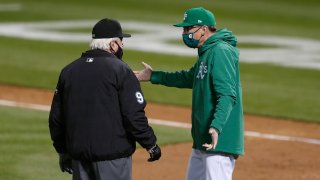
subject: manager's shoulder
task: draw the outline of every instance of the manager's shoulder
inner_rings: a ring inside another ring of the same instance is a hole
[[[216,44],[216,47],[215,45],[213,49],[212,47],[212,54],[216,55],[225,54],[230,54],[238,56],[239,54],[239,49],[235,46],[223,41],[221,42]]]
[[[219,41],[214,47],[213,50],[216,51],[222,50],[233,51],[237,49],[234,45],[232,45],[227,42],[223,41]]]

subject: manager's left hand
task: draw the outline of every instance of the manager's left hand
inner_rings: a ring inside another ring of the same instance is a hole
[[[210,128],[209,130],[209,134],[211,134],[212,142],[211,144],[206,144],[208,143],[203,144],[202,146],[206,148],[207,152],[209,150],[215,149],[218,142],[218,135],[217,131],[213,128]]]

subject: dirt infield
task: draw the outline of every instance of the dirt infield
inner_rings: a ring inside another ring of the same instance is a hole
[[[237,161],[233,179],[240,180],[262,180],[266,179],[279,180],[320,180],[320,158],[318,155],[320,151],[320,145],[288,141],[270,140],[259,138],[245,137],[245,149],[246,153],[244,157],[240,157]],[[148,153],[142,149],[138,149],[133,157],[133,180],[180,180],[185,179],[185,174],[187,167],[188,160],[191,149],[191,143],[171,145],[162,147],[163,155],[160,161],[153,163],[148,163],[147,160]],[[320,139],[320,124],[305,123],[286,120],[255,116],[249,115],[245,115],[245,130],[280,135]],[[30,103],[48,105],[50,105],[53,91],[16,87],[12,86],[0,85],[0,99],[11,100]],[[146,109],[148,117],[190,123],[190,108],[177,107],[168,105],[162,105],[149,103]]]

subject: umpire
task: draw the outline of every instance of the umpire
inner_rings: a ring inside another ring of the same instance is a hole
[[[59,154],[59,161],[60,167],[63,172],[68,172],[73,175],[73,180],[128,180],[132,179],[132,155],[136,148],[136,141],[149,152],[150,156],[149,161],[154,161],[159,159],[161,155],[161,151],[159,147],[156,143],[156,137],[153,130],[148,124],[144,109],[146,105],[139,83],[133,72],[122,60],[123,49],[122,39],[132,35],[122,33],[122,28],[118,21],[110,19],[102,19],[93,27],[92,34],[92,40],[90,44],[91,50],[82,53],[81,57],[65,67],[61,72],[53,99],[49,119],[49,125],[51,138],[53,142],[54,147]]]

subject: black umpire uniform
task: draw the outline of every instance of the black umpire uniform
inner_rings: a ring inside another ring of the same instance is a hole
[[[83,53],[81,57],[65,67],[61,72],[55,93],[53,99],[49,119],[49,125],[51,137],[53,141],[53,145],[57,152],[62,155],[70,155],[73,162],[90,162],[109,161],[118,159],[131,157],[136,148],[136,141],[144,148],[149,150],[156,146],[156,137],[153,130],[148,124],[144,109],[146,105],[138,80],[128,65],[111,53],[100,49],[95,49]],[[93,38],[123,37],[128,35],[122,33],[121,25],[116,21],[108,19],[103,19],[96,24],[93,30]],[[73,167],[62,169],[71,173],[76,171],[73,163]],[[93,176],[96,173],[89,173],[92,177],[87,179],[101,179]],[[87,171],[96,171],[86,165]],[[154,155],[153,152],[149,152],[152,159]],[[159,159],[159,154],[157,158],[150,161]],[[161,150],[157,145],[158,151]]]

